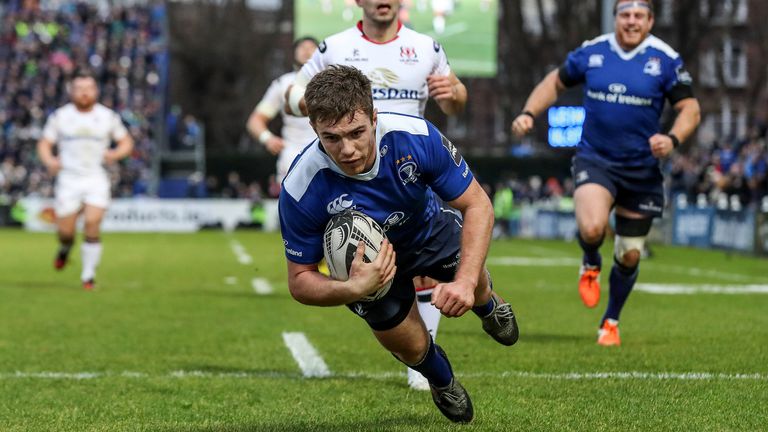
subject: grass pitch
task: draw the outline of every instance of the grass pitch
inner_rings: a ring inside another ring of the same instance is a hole
[[[191,235],[105,234],[105,250],[95,292],[83,292],[79,285],[79,250],[63,273],[53,272],[51,265],[55,245],[53,235],[0,230],[0,431],[344,431],[545,430],[768,430],[768,294],[728,294],[658,295],[640,291],[632,293],[621,319],[622,346],[613,349],[595,346],[595,331],[608,295],[594,311],[582,307],[575,286],[578,247],[574,244],[526,240],[498,241],[492,245],[490,267],[498,291],[513,304],[521,327],[521,340],[513,347],[501,347],[484,334],[475,316],[441,320],[438,338],[475,403],[476,419],[471,425],[454,426],[437,411],[427,393],[407,389],[403,367],[377,345],[363,321],[344,308],[317,308],[297,304],[287,292],[282,244],[277,234],[205,232]],[[731,286],[768,286],[767,260],[707,251],[658,246],[654,257],[641,265],[640,283]],[[305,379],[282,338],[282,332],[303,332],[333,373],[329,378]],[[252,285],[253,278],[266,278],[275,292],[258,296]],[[241,265],[231,242],[239,242],[253,262]]]

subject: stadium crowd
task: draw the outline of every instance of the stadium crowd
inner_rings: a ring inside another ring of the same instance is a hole
[[[167,50],[164,31],[165,9],[161,2],[125,7],[66,2],[55,8],[42,7],[37,1],[10,0],[0,11],[0,196],[12,200],[19,196],[52,196],[51,179],[36,159],[35,146],[47,117],[52,111],[68,102],[65,82],[77,67],[87,67],[95,73],[101,89],[100,102],[120,114],[135,141],[133,155],[111,172],[113,197],[124,197],[145,193],[149,179],[151,157],[155,147],[156,122],[162,117],[164,90],[163,76],[167,61]]]

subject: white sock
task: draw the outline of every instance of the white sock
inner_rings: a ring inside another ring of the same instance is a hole
[[[81,280],[86,281],[94,278],[96,269],[100,261],[102,252],[102,246],[100,242],[94,243],[84,242],[81,247],[82,261],[82,267]]]
[[[428,301],[424,302],[417,300],[417,307],[420,315],[428,331],[435,341],[441,315],[440,311]]]

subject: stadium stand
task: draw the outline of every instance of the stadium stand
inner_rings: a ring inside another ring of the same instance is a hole
[[[165,10],[162,2],[126,6],[75,2],[42,2],[11,0],[0,11],[0,139],[0,194],[10,201],[20,196],[52,196],[51,180],[36,159],[35,145],[48,114],[68,101],[64,83],[76,67],[86,66],[96,73],[101,89],[100,103],[118,111],[134,138],[136,145],[132,157],[111,172],[114,198],[146,194],[150,178],[153,149],[157,147],[157,123],[162,118],[165,90],[165,72],[167,68],[167,46],[164,28]]]

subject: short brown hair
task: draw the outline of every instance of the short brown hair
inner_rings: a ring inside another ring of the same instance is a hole
[[[370,80],[358,69],[350,66],[338,65],[333,65],[314,76],[308,84],[304,96],[310,120],[314,125],[319,121],[335,124],[346,116],[351,118],[359,110],[363,111],[369,118],[373,119],[373,104]]]
[[[649,8],[650,11],[650,15],[653,16],[654,14],[654,4],[653,0],[636,0],[647,4]],[[614,4],[613,10],[613,14],[616,15],[619,3],[624,2],[631,1],[629,0],[616,0]]]

